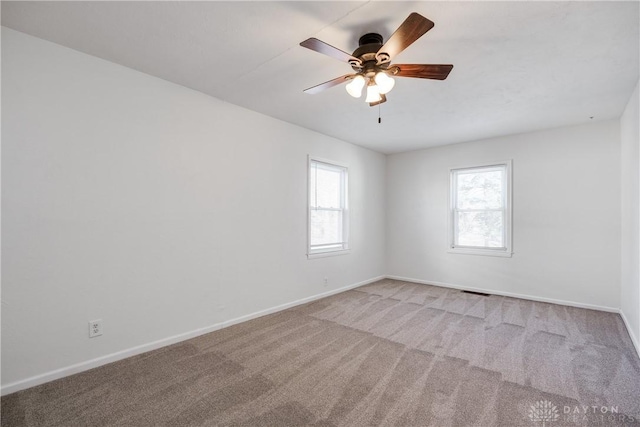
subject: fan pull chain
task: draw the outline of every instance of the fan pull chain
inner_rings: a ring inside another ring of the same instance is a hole
[[[378,123],[381,124],[381,115],[380,113],[381,109],[380,104],[378,104],[379,110],[379,112]]]

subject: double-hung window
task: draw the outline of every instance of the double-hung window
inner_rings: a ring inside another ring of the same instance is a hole
[[[483,165],[465,168],[450,169],[450,211],[449,242],[450,252],[502,256],[511,256],[511,160],[487,165]]]
[[[309,163],[308,245],[308,257],[345,253],[349,249],[348,238],[349,219],[348,206],[348,170],[346,166],[323,160],[310,158]]]

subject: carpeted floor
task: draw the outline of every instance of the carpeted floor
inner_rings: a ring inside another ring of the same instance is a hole
[[[355,426],[378,425],[411,426],[503,426],[554,427],[584,425],[605,426],[640,425],[640,363],[620,317],[615,314],[496,296],[485,297],[439,287],[386,280],[326,298],[1,398],[3,426],[187,426],[198,425],[289,426]]]

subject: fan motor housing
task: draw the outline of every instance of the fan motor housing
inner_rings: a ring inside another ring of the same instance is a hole
[[[386,68],[389,64],[384,64],[376,65],[377,63],[376,55],[383,45],[383,38],[380,34],[374,33],[368,33],[359,38],[359,47],[351,54],[362,61],[362,65],[358,64],[351,64],[353,69],[356,71],[361,71],[365,74],[373,72],[377,69],[382,68]]]
[[[368,44],[376,43],[382,45],[383,43],[383,38],[380,34],[376,33],[368,33],[359,38],[359,46],[362,46]]]

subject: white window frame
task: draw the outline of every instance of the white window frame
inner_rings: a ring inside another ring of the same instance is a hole
[[[308,158],[307,171],[308,175],[307,180],[308,185],[307,220],[307,255],[309,259],[346,254],[350,253],[349,240],[349,187],[348,182],[349,170],[348,165],[338,162],[309,155]],[[311,242],[311,223],[312,201],[311,181],[312,165],[313,162],[321,163],[344,169],[341,192],[341,209],[343,216],[343,240],[340,244],[329,247],[312,247]]]
[[[450,190],[449,194],[448,221],[448,253],[492,256],[503,257],[512,257],[512,160],[475,164],[470,166],[454,167],[450,168],[449,172],[449,182]],[[505,185],[503,187],[503,199],[506,203],[503,209],[504,213],[504,241],[505,247],[500,248],[457,246],[455,245],[456,225],[455,217],[456,193],[457,184],[456,179],[456,172],[465,170],[470,171],[476,169],[483,169],[493,167],[506,167]]]

